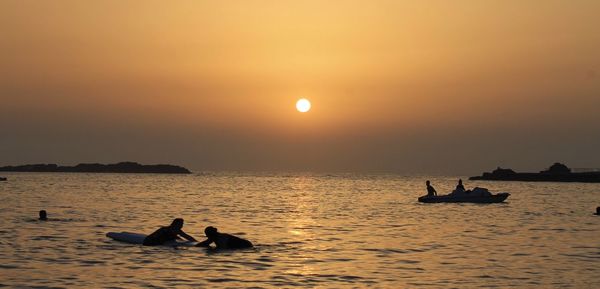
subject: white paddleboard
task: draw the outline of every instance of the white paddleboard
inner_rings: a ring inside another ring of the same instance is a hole
[[[138,233],[128,232],[108,232],[106,236],[117,241],[133,244],[142,244],[147,235]],[[197,244],[197,242],[195,242],[184,240],[178,240],[174,241],[169,241],[162,245],[169,246],[193,246]]]

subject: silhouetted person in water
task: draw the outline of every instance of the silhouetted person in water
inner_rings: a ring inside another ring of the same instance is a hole
[[[196,245],[198,246],[207,247],[214,242],[216,246],[216,249],[237,249],[250,248],[254,245],[249,241],[229,234],[223,233],[218,232],[217,228],[210,226],[205,228],[205,234],[208,239]]]
[[[39,213],[39,220],[42,221],[46,221],[48,220],[47,216],[47,212],[44,210],[40,210]]]
[[[426,181],[427,190],[428,194],[426,195],[431,196],[437,196],[437,192],[433,186],[432,187],[429,180]]]
[[[600,207],[598,207],[597,206],[595,215],[599,215],[600,217]]]
[[[456,187],[456,191],[465,191],[465,188],[463,184],[462,179],[459,179],[458,181],[458,185]]]
[[[195,239],[182,231],[182,228],[185,221],[181,218],[175,218],[169,226],[160,228],[151,234],[146,237],[143,242],[143,245],[151,246],[163,244],[168,241],[173,241],[179,238],[180,236],[190,241],[196,241]]]

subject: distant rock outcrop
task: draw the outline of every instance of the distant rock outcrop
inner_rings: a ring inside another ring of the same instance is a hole
[[[32,164],[16,166],[10,166],[0,167],[0,171],[25,172],[71,172],[94,173],[150,173],[173,174],[190,174],[191,172],[186,168],[179,166],[165,164],[153,165],[143,165],[133,162],[119,162],[121,163],[111,164],[84,163],[73,166],[61,166],[54,164]]]
[[[485,172],[480,176],[475,176],[468,179],[472,180],[485,180],[508,181],[537,181],[560,182],[585,182],[600,183],[600,172],[587,172],[573,173],[571,169],[565,165],[560,163],[555,163],[546,170],[541,171],[538,173],[518,173],[510,169],[506,169],[498,168],[490,173],[491,172]]]
[[[545,174],[567,174],[571,173],[571,169],[569,168],[565,165],[557,162],[558,163],[555,163],[546,170],[542,171],[540,171],[540,173]]]
[[[504,169],[499,167],[491,173],[494,175],[501,175],[508,176],[516,174],[516,172],[511,169]]]

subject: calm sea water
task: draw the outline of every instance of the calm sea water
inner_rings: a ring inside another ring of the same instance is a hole
[[[430,288],[510,287],[533,288],[600,288],[600,216],[591,215],[600,204],[600,184],[495,182],[466,182],[467,187],[484,186],[494,192],[505,191],[512,194],[505,204],[419,204],[415,199],[424,192],[424,181],[430,178],[439,192],[449,192],[459,177],[410,177],[391,175],[237,174],[165,175],[63,174],[5,173],[10,181],[0,183],[0,285],[22,287],[95,287],[118,288],[148,287],[309,288],[400,288],[407,287]],[[147,247],[116,242],[104,236],[109,231],[129,231],[147,233],[169,223],[174,216],[186,219],[184,231],[201,239],[204,226],[216,226],[221,231],[243,236],[256,244],[256,249],[214,253],[202,248]],[[52,222],[35,221],[39,209],[47,209]]]

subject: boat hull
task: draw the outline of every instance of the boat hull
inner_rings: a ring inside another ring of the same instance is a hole
[[[486,196],[480,196],[458,197],[448,195],[438,196],[423,196],[418,198],[418,201],[424,203],[499,203],[503,202],[507,199],[510,194],[508,193],[499,193],[494,195]]]

